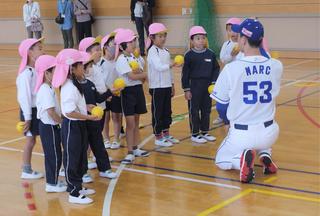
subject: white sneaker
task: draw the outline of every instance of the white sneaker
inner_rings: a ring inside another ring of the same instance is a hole
[[[54,185],[46,184],[45,191],[49,193],[52,192],[57,192],[57,193],[61,192],[65,192],[67,190],[67,186],[66,185],[62,185],[60,184]]]
[[[67,200],[71,203],[80,204],[89,204],[93,202],[93,200],[92,199],[80,194],[78,197],[73,196],[69,195],[69,199]]]
[[[135,158],[135,155],[131,154],[130,154],[126,155],[126,157],[120,162],[123,164],[132,164]]]
[[[88,196],[86,195],[92,195],[96,193],[96,191],[95,190],[83,187],[82,190],[81,190],[78,192],[82,195]]]
[[[207,140],[208,141],[215,141],[216,139],[217,138],[207,133],[205,134],[203,134],[202,137],[203,138]]]
[[[208,141],[205,139],[201,137],[203,136],[199,135],[196,135],[198,136],[191,136],[191,140],[192,142],[201,143],[205,143]]]
[[[88,169],[91,169],[89,170],[97,168],[97,166],[96,162],[88,160]]]
[[[59,176],[65,177],[65,169],[61,168],[59,172]]]
[[[148,151],[142,150],[138,148],[133,151],[134,156],[139,157],[146,157],[150,155],[150,153]]]
[[[213,122],[214,125],[217,125],[223,123],[223,119],[222,119],[219,117],[217,117]]]
[[[111,147],[109,148],[114,149],[119,149],[120,147],[120,143],[115,141],[111,144]]]
[[[165,136],[164,138],[168,141],[174,144],[176,144],[180,142],[180,141],[172,136]]]
[[[161,146],[164,147],[170,147],[174,145],[171,143],[171,142],[164,138],[160,138],[162,139],[156,139],[155,141],[155,145]]]
[[[109,149],[111,146],[111,144],[109,140],[105,140],[104,143],[105,149]]]
[[[111,179],[117,178],[117,174],[110,169],[111,170],[108,170],[104,172],[100,172],[99,174],[102,178],[103,177]]]
[[[89,183],[93,182],[93,180],[90,174],[87,173],[85,174],[84,175],[82,178],[83,183]]]
[[[44,177],[43,173],[35,171],[34,171],[31,173],[22,172],[21,177],[21,179],[39,179]]]

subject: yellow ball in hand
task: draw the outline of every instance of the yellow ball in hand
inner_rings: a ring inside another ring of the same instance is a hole
[[[237,42],[233,48],[233,52],[239,52],[240,51],[240,47],[238,43]]]
[[[140,54],[140,53],[139,49],[135,49],[133,53],[134,57],[139,58]]]
[[[101,107],[97,106],[96,106],[91,110],[91,114],[94,116],[101,118],[103,117],[104,111]]]
[[[131,61],[130,60],[129,65],[133,71],[140,69],[139,68],[139,63],[136,61]]]
[[[121,89],[125,88],[126,85],[124,79],[120,78],[117,78],[114,82],[113,87],[116,89]]]
[[[214,88],[214,84],[212,84],[208,87],[208,91],[210,95],[212,93]]]
[[[184,62],[184,57],[181,55],[177,55],[176,57],[175,55],[174,62],[175,63],[178,65],[182,65]]]
[[[20,133],[22,133],[24,131],[24,127],[25,123],[21,121],[19,121],[16,125],[16,130]]]

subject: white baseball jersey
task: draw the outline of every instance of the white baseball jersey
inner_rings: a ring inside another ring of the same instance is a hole
[[[268,59],[262,56],[248,56],[226,65],[220,74],[216,83],[211,97],[220,103],[225,104],[229,104],[227,111],[227,117],[231,123],[244,124],[248,125],[261,123],[270,120],[274,120],[275,110],[275,100],[279,93],[280,89],[280,85],[283,68],[282,64],[280,61],[273,59]]]
[[[280,90],[280,85],[283,68],[282,63],[277,60],[268,58],[261,56],[249,56],[228,64],[224,68],[220,74],[216,83],[211,97],[221,104],[229,104],[227,111],[227,117],[230,122],[230,127],[228,135],[223,141],[217,151],[215,164],[221,169],[240,169],[240,161],[241,155],[245,149],[253,149],[258,151],[258,154],[265,153],[271,155],[271,147],[278,138],[279,130],[278,124],[274,121],[276,100]]]

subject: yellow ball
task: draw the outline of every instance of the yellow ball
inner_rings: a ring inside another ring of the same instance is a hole
[[[208,91],[210,95],[212,93],[214,88],[214,84],[212,84],[208,87]]]
[[[239,52],[240,51],[240,47],[238,43],[237,42],[233,48],[233,52]]]
[[[280,56],[279,52],[275,51],[272,51],[271,53],[271,57],[275,59],[278,59]]]
[[[129,65],[133,71],[140,69],[139,68],[139,63],[136,61],[131,61],[130,60]]]
[[[91,114],[94,116],[101,118],[103,117],[104,112],[102,108],[98,106],[96,106],[91,110]]]
[[[135,49],[133,53],[133,55],[137,58],[139,58],[140,54],[140,53],[139,49]]]
[[[118,97],[120,97],[121,92],[119,91],[117,91],[112,94]]]
[[[24,131],[24,127],[25,123],[21,121],[17,123],[16,126],[16,130],[20,133],[22,133]]]
[[[125,88],[126,85],[124,79],[120,78],[117,78],[114,82],[113,87],[117,89],[120,89]]]
[[[179,65],[182,65],[184,62],[184,57],[181,55],[177,55],[176,57],[175,55],[174,62],[175,63]]]

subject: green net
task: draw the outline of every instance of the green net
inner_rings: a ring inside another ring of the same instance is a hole
[[[221,46],[222,46],[221,34],[219,32],[219,26],[216,14],[216,10],[214,6],[214,4],[212,0],[194,0],[193,12],[194,20],[194,25],[198,25],[203,26],[206,30],[208,34],[208,39],[210,48],[214,51],[217,56],[219,55]]]

